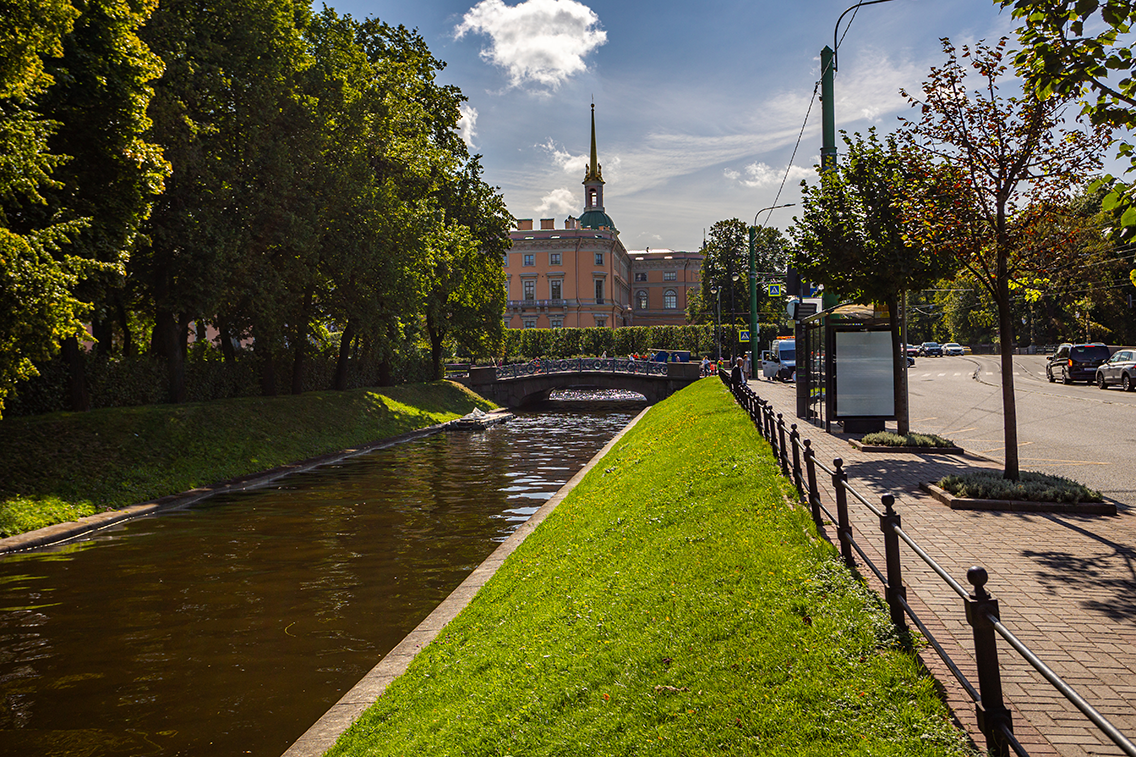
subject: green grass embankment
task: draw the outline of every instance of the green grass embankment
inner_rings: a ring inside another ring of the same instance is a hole
[[[844,569],[831,545],[817,539],[808,513],[785,502],[788,489],[766,445],[717,380],[707,378],[653,408],[510,557],[472,602],[338,742],[329,755],[693,755],[716,754],[809,755],[959,755],[969,749],[914,658],[902,649],[880,600]]]
[[[103,409],[84,413],[64,413],[0,420],[0,535],[7,536],[275,467],[292,462],[383,439],[461,416],[476,407],[487,409],[493,405],[450,381],[379,389],[315,392],[295,396],[240,398],[213,402]]]

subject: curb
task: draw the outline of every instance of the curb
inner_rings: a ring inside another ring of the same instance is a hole
[[[187,507],[218,494],[252,490],[265,487],[288,475],[302,472],[390,446],[437,433],[450,427],[455,421],[451,420],[359,446],[287,464],[262,472],[245,475],[133,505],[86,516],[76,521],[55,524],[21,534],[0,539],[0,559],[9,554],[62,543],[118,524],[128,520],[174,509]]]
[[[957,497],[930,483],[920,483],[919,488],[928,493],[935,499],[955,510],[1007,511],[1014,512],[1059,513],[1072,514],[1117,515],[1116,504],[1109,502],[1093,503],[1089,502],[1071,503],[975,499]]]
[[[534,514],[515,531],[412,631],[386,655],[284,753],[283,757],[321,757],[354,722],[369,707],[382,695],[390,683],[405,672],[416,655],[437,637],[444,627],[460,613],[503,564],[506,559],[579,483],[585,476],[648,411],[649,407],[639,413],[600,450]]]

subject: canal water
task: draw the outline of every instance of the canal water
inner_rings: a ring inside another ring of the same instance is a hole
[[[485,432],[447,432],[284,479],[277,488],[215,497],[193,508],[136,520],[83,541],[0,559],[0,756],[51,757],[259,755],[277,757],[425,616],[643,407],[639,402],[556,402]]]

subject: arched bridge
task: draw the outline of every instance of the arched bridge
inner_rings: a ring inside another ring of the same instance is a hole
[[[659,363],[621,358],[538,359],[528,363],[470,369],[469,381],[472,390],[504,406],[515,407],[548,399],[550,393],[556,389],[619,389],[643,394],[649,403],[655,403],[699,379],[700,367],[697,363]]]

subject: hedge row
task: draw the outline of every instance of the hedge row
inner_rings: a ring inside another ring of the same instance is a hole
[[[695,356],[716,355],[715,327],[711,325],[688,325],[684,326],[649,326],[618,328],[507,329],[503,356],[507,361],[540,357],[563,358],[579,356],[598,356],[605,353],[609,356],[647,353],[655,349],[688,350]],[[738,342],[739,333],[744,327],[722,324],[721,329],[721,349],[724,356],[737,355],[750,347]],[[762,334],[766,333],[767,326],[762,324]]]

